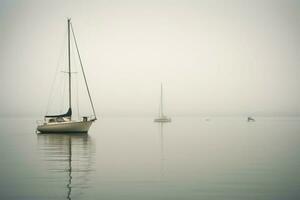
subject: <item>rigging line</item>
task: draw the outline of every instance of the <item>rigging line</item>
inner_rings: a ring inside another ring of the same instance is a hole
[[[59,103],[61,103],[60,107],[60,111],[62,114],[63,110],[63,106],[65,102],[65,98],[66,86],[67,85],[66,82],[67,82],[65,78],[63,76],[63,81],[64,79],[63,83],[63,87],[61,95],[61,98],[59,98],[63,100]]]
[[[92,107],[93,113],[95,117],[95,121],[97,119],[93,103],[91,97],[91,96],[87,82],[85,74],[83,67],[81,58],[78,47],[76,39],[74,32],[72,23],[71,22],[71,27],[72,33],[74,40],[77,52],[79,58],[80,64],[84,79],[86,86],[86,87],[90,101]]]
[[[61,113],[64,112],[66,112],[62,110],[66,107],[64,107],[68,102],[68,98],[66,94],[68,91],[68,79],[66,77],[66,73],[61,73],[61,75],[63,83],[62,97],[60,98],[62,99],[61,104]],[[68,71],[68,62],[69,61],[65,60],[65,62],[63,66],[64,66],[63,70],[66,71]],[[66,59],[68,57],[68,52],[66,47],[65,56]]]
[[[80,119],[79,104],[79,86],[78,82],[79,76],[77,76],[75,77],[76,81],[76,85],[75,83],[76,91],[76,102],[77,114],[78,120]],[[71,47],[72,51],[71,49],[73,56],[72,60],[73,62],[73,69],[75,69],[75,71],[70,73],[75,73],[76,76],[77,74],[76,70],[77,72],[78,70],[78,66],[75,59],[75,55],[76,55],[73,47],[72,49]],[[74,78],[73,79],[74,81]]]
[[[60,104],[60,113],[64,112],[63,111],[63,105],[65,104],[65,100],[66,84],[67,80],[65,78],[65,74],[62,74],[61,72],[61,81],[63,85],[61,93],[60,92],[61,98],[60,97],[61,101],[59,102]],[[66,68],[67,64],[66,63],[62,66],[64,66],[63,70],[66,70],[67,66]],[[67,52],[65,52],[65,56],[67,56]],[[60,87],[60,84],[59,85]]]
[[[60,63],[63,56],[62,57],[64,46],[65,46],[64,44],[66,40],[66,33],[65,35],[64,33],[65,37],[63,39],[62,45],[60,49],[59,58],[57,64],[56,70],[55,71],[54,78],[51,85],[50,92],[49,97],[48,95],[48,100],[46,110],[46,112],[45,117],[48,114],[49,108],[50,107],[52,102],[51,100],[53,95],[53,91],[54,85],[56,81],[57,74],[59,67],[59,63]]]
[[[76,78],[76,96],[77,100],[76,98],[77,102],[77,106],[78,120],[80,119],[80,115],[79,104],[79,92],[78,85],[79,87],[78,81],[79,83],[78,79],[78,75]]]

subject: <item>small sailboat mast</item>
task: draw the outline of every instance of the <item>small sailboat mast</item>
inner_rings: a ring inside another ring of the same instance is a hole
[[[164,116],[163,111],[163,86],[161,82],[161,96],[160,101],[161,99],[160,106],[160,117]]]
[[[72,95],[71,84],[71,65],[70,50],[70,20],[71,20],[69,17],[67,21],[68,25],[68,69],[69,85],[69,109],[72,110],[72,103],[71,99]],[[72,116],[72,114],[70,117],[71,120]]]

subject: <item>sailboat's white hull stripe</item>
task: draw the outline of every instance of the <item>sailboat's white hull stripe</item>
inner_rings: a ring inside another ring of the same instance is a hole
[[[46,133],[54,133],[67,132],[72,133],[81,132],[88,132],[89,129],[93,121],[87,121],[85,122],[74,122],[60,123],[46,124],[38,126],[37,129],[38,131]]]

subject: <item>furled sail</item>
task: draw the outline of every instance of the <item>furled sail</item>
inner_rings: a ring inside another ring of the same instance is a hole
[[[72,115],[72,110],[70,107],[67,112],[67,113],[59,115],[50,115],[44,116],[47,118],[52,118],[67,117],[71,117]]]

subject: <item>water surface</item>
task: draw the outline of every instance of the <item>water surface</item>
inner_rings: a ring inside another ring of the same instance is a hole
[[[247,123],[244,118],[214,118],[208,120],[204,118],[173,118],[173,122],[164,124],[154,123],[152,118],[105,118],[97,121],[90,130],[89,134],[76,134],[72,135],[58,134],[35,134],[35,119],[5,118],[0,119],[1,136],[0,145],[0,199],[104,199],[108,200],[131,199],[194,199],[229,200],[258,199],[265,200],[300,199],[300,120],[296,118],[259,118],[253,123]]]

